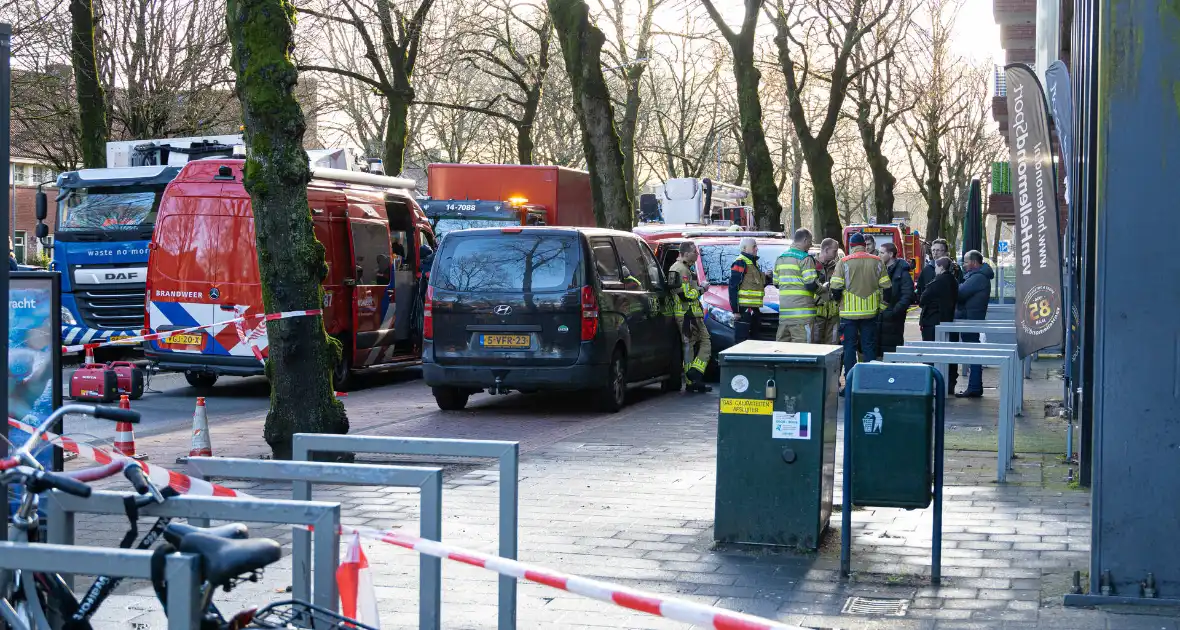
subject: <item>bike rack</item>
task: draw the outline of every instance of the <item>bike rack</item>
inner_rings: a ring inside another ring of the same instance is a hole
[[[519,492],[519,442],[506,441],[421,438],[298,433],[293,438],[293,459],[307,461],[312,452],[462,457],[498,459],[499,463],[499,556],[505,558],[517,560],[518,544],[517,536]],[[498,630],[516,630],[517,583],[515,578],[501,575],[499,579],[498,611]],[[300,482],[295,484],[295,498],[311,498],[310,483]],[[425,556],[422,560],[424,566],[427,561]]]
[[[130,550],[51,544],[35,544],[0,542],[0,570],[25,570],[61,574],[65,577],[75,575],[103,575],[125,578],[151,579],[151,550]],[[166,557],[165,576],[169,585],[167,598],[168,626],[169,630],[190,630],[199,627],[200,570],[198,557],[190,554],[172,554]]]
[[[182,518],[205,524],[210,520],[310,526],[316,543],[313,562],[292,560],[292,593],[295,598],[335,610],[337,605],[335,574],[339,561],[340,504],[324,502],[180,495],[140,509],[140,516]],[[124,493],[94,491],[89,498],[81,498],[53,490],[47,496],[48,543],[71,545],[75,542],[75,513],[124,515]],[[314,578],[316,586],[313,601],[311,583]],[[67,583],[73,589],[72,578],[66,578]]]
[[[352,464],[197,457],[190,457],[187,462],[193,476],[204,479],[216,478],[262,481],[291,481],[293,486],[293,499],[303,501],[311,501],[310,484],[401,487],[420,488],[420,536],[430,540],[441,541],[442,531],[441,505],[442,495],[442,473],[440,468],[412,467],[372,464]],[[425,588],[420,589],[419,627],[424,630],[438,630],[441,622],[441,559],[422,555],[420,581]],[[293,561],[297,564],[312,552],[310,532],[296,530],[293,534]],[[335,612],[338,608],[333,569],[332,593],[333,603],[330,607]],[[318,555],[321,549],[318,540],[313,548]],[[317,593],[322,586],[317,582]],[[301,498],[301,485],[305,490]]]

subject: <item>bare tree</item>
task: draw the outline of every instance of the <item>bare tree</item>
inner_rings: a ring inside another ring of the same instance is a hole
[[[842,225],[837,210],[835,189],[832,179],[833,159],[828,147],[836,128],[849,87],[861,75],[887,59],[893,53],[889,50],[877,58],[868,58],[856,68],[851,65],[852,55],[861,41],[881,25],[891,26],[899,20],[900,13],[893,11],[894,0],[775,0],[776,4],[769,10],[776,29],[775,41],[779,64],[785,77],[790,116],[796,130],[812,183],[814,199],[814,225],[818,237],[842,238]],[[828,87],[823,115],[814,123],[809,119],[804,102],[808,81],[824,82]]]
[[[583,145],[579,118],[573,104],[573,93],[561,55],[555,55],[551,61],[551,70],[546,78],[542,99],[534,132],[536,158],[538,163],[556,165],[580,169],[586,169],[586,155]]]
[[[897,7],[898,19],[881,22],[858,43],[852,55],[853,68],[866,68],[849,83],[848,97],[873,181],[873,199],[876,223],[887,224],[893,221],[896,179],[890,169],[890,161],[886,149],[886,137],[914,104],[913,92],[903,89],[900,81],[906,60],[894,52],[905,44],[916,4],[908,5],[902,0]]]
[[[742,144],[753,200],[755,222],[760,229],[773,229],[781,221],[782,209],[774,176],[774,165],[769,151],[763,126],[763,114],[759,91],[761,73],[756,64],[755,45],[757,25],[765,0],[743,0],[744,12],[741,28],[737,32],[729,27],[711,0],[701,0],[708,13],[731,48],[733,68],[739,108]]]
[[[354,80],[372,89],[384,99],[386,113],[383,134],[383,159],[387,172],[400,173],[403,169],[409,128],[408,121],[410,107],[416,96],[412,83],[427,16],[435,0],[308,0],[307,4],[298,8],[299,12],[309,17],[313,29],[321,33],[339,28],[359,39],[367,67],[361,72],[348,62],[329,58],[299,63],[299,70],[334,74]]]
[[[231,91],[232,79],[228,64],[229,50],[224,21],[225,9],[223,0],[99,0],[102,16],[98,39],[100,73],[109,95],[111,136],[118,138],[138,139],[236,131],[239,125],[239,110]]]
[[[972,65],[953,53],[950,47],[952,30],[963,0],[927,0],[925,6],[930,27],[919,32],[923,51],[911,60],[914,69],[913,76],[906,89],[915,91],[917,98],[914,108],[902,121],[910,143],[909,160],[912,174],[927,207],[926,239],[953,238],[958,229],[952,222],[951,209],[964,205],[966,187],[971,177],[978,176],[996,154],[1000,140],[998,135],[989,132],[987,104],[988,68]]]
[[[267,313],[319,308],[323,301],[322,283],[327,273],[324,247],[315,237],[307,200],[308,160],[302,144],[305,127],[303,114],[293,94],[298,74],[290,53],[294,45],[294,9],[288,0],[228,0],[226,20],[232,45],[232,63],[236,76],[236,89],[245,121],[248,150],[244,184],[252,200],[264,305]],[[266,372],[272,388],[271,403],[263,434],[276,459],[290,459],[293,434],[301,432],[347,433],[349,425],[343,405],[335,398],[332,377],[334,368],[342,359],[341,346],[327,335],[321,315],[268,321],[269,355]]]
[[[600,226],[628,230],[632,227],[633,216],[631,200],[628,198],[619,138],[614,127],[614,114],[609,90],[601,67],[602,49],[606,39],[603,33],[591,22],[587,5],[583,0],[547,0],[555,29],[560,39],[566,71],[572,90],[574,108],[581,124],[583,144],[590,175],[596,220]]]
[[[495,87],[490,94],[470,103],[419,101],[424,104],[482,114],[496,118],[512,126],[517,136],[517,161],[522,164],[534,164],[534,129],[550,64],[550,50],[552,38],[552,23],[545,8],[520,0],[497,0],[481,7],[466,27],[472,35],[468,46],[459,51],[459,70],[476,70],[495,82]]]
[[[619,73],[623,79],[624,96],[621,100],[622,115],[617,124],[617,129],[624,161],[624,173],[628,198],[634,205],[636,198],[636,133],[640,115],[642,79],[650,59],[654,17],[656,12],[667,0],[598,0],[603,15],[613,28],[614,40],[608,40],[603,53],[612,70]],[[627,10],[628,6],[638,8],[638,13]]]

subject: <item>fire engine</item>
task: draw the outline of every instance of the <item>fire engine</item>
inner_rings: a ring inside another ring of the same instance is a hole
[[[879,250],[882,245],[887,242],[891,243],[897,247],[898,255],[910,263],[912,276],[916,280],[921,272],[925,259],[925,242],[916,230],[911,230],[909,226],[903,222],[896,222],[888,225],[878,224],[854,224],[845,227],[843,234],[843,245],[846,251],[852,251],[849,242],[852,235],[858,233],[862,234],[867,238],[871,237],[875,243],[872,249]]]

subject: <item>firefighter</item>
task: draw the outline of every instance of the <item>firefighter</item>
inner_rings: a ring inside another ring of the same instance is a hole
[[[840,260],[830,284],[832,290],[841,296],[840,319],[840,333],[843,343],[843,360],[846,380],[848,372],[857,364],[857,349],[862,350],[865,362],[877,360],[878,315],[884,310],[885,304],[882,298],[882,291],[891,287],[891,282],[881,259],[865,251],[865,236],[857,232],[850,239],[852,253]]]
[[[817,259],[818,265],[818,284],[816,292],[816,318],[813,327],[813,343],[839,345],[839,300],[834,297],[830,285],[837,264],[840,258],[839,253],[839,242],[834,239],[826,238],[820,243],[820,252]]]
[[[779,291],[779,323],[775,341],[781,342],[810,343],[816,314],[815,293],[818,284],[817,261],[808,253],[813,241],[812,233],[804,227],[795,232],[792,247],[777,258],[774,269],[774,282]]]
[[[687,391],[701,393],[709,392],[713,389],[704,383],[704,377],[711,355],[711,343],[709,334],[704,325],[702,305],[700,299],[702,292],[708,288],[707,280],[703,285],[698,283],[695,267],[699,255],[696,245],[691,242],[686,242],[681,245],[679,258],[669,269],[669,286],[672,288],[676,321],[686,347],[685,355]]]
[[[757,244],[754,238],[743,238],[740,242],[740,254],[732,264],[729,282],[729,300],[732,311],[737,317],[735,324],[735,345],[748,339],[753,331],[758,327],[761,308],[764,302],[765,287],[769,284],[770,280],[758,266]]]

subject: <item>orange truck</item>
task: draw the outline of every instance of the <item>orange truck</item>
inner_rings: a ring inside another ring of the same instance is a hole
[[[925,259],[924,243],[917,231],[913,231],[905,223],[887,224],[855,224],[845,227],[843,234],[843,244],[845,251],[852,251],[849,242],[852,235],[858,233],[872,238],[877,249],[887,242],[891,243],[897,247],[899,256],[905,259],[911,265],[911,274],[916,281],[921,272]]]
[[[546,225],[592,227],[596,225],[589,176],[587,172],[555,166],[531,165],[500,165],[435,163],[428,166],[428,194],[432,200],[478,200],[488,202],[504,202],[531,210],[543,208]]]

